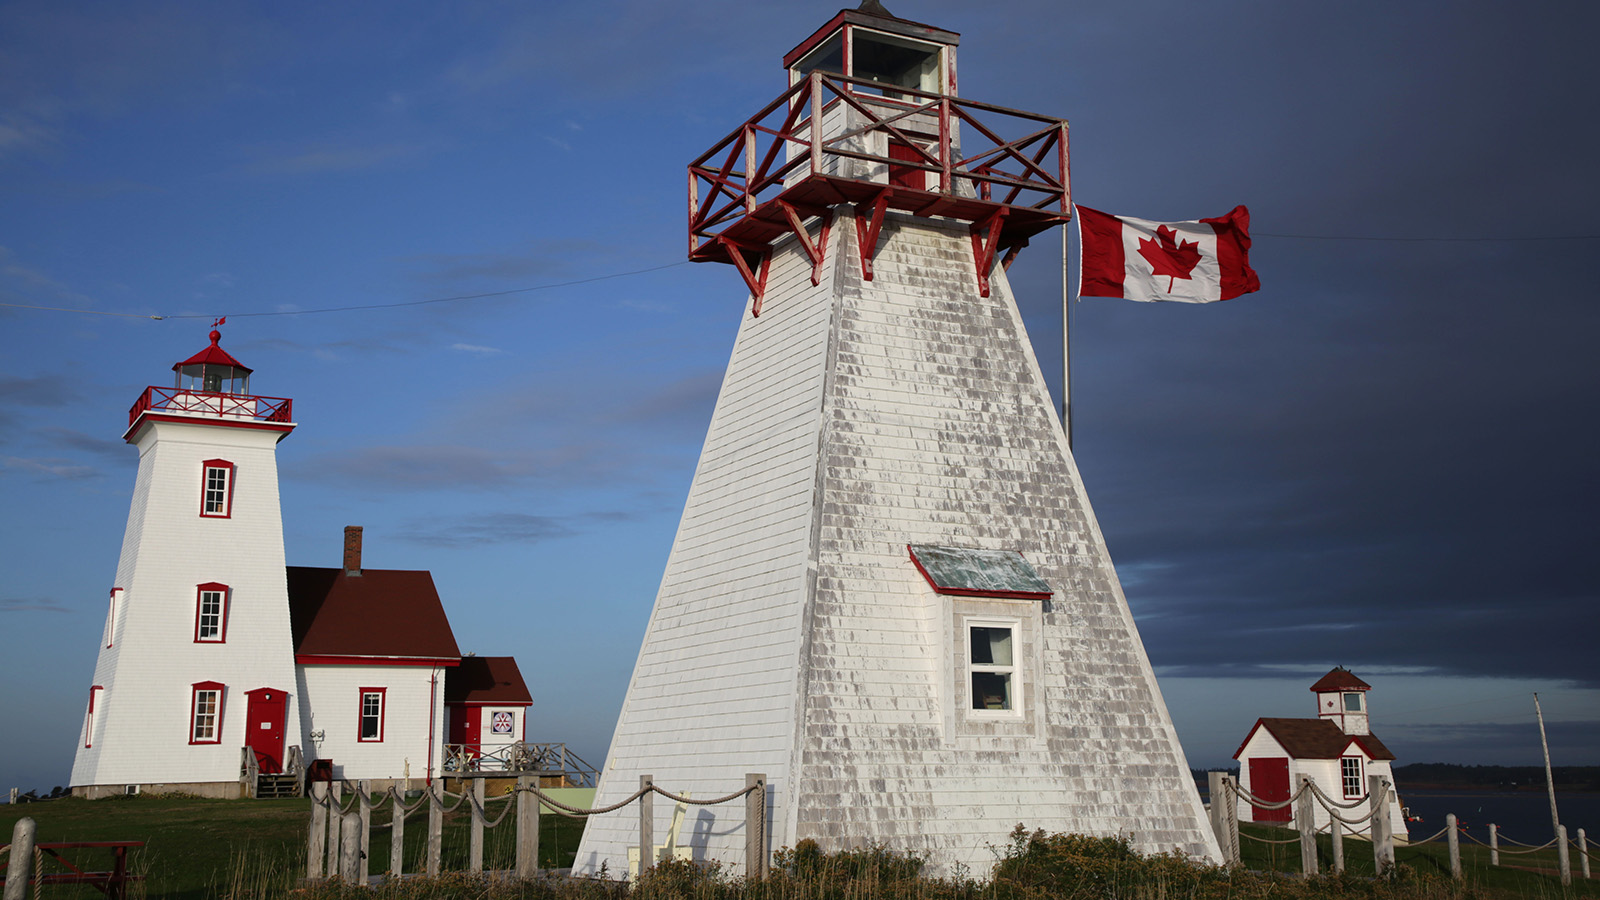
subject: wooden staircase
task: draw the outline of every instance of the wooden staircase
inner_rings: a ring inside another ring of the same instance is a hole
[[[290,774],[259,774],[257,777],[255,799],[272,799],[291,798],[300,796],[300,788],[297,776]]]

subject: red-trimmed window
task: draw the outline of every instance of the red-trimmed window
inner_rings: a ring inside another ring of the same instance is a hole
[[[83,748],[91,748],[93,744],[97,694],[105,689],[100,685],[91,686],[85,725]]]
[[[231,518],[231,506],[235,472],[235,465],[229,461],[221,459],[211,459],[203,462],[201,517]]]
[[[1365,792],[1363,788],[1363,766],[1361,757],[1341,757],[1341,782],[1343,796],[1347,799],[1362,797]]]
[[[225,686],[217,682],[200,682],[192,685],[190,744],[217,744],[221,742],[221,728]]]
[[[197,600],[196,607],[194,641],[222,643],[226,640],[227,617],[231,589],[226,585],[218,583],[205,583],[197,586]]]
[[[104,647],[109,649],[113,647],[120,596],[124,589],[120,588],[111,588],[110,593],[109,606],[104,635]]]
[[[384,712],[386,701],[386,687],[362,687],[360,691],[360,705],[358,725],[358,742],[379,742],[383,741],[384,721]]]

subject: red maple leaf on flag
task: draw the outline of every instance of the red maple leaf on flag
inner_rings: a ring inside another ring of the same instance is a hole
[[[1201,259],[1197,242],[1184,240],[1180,246],[1174,239],[1177,233],[1163,224],[1156,231],[1157,241],[1140,238],[1138,252],[1153,267],[1153,274],[1169,276],[1169,294],[1178,276],[1190,280],[1192,271]]]

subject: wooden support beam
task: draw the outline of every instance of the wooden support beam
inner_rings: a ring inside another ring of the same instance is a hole
[[[329,876],[339,874],[339,856],[340,852],[343,814],[341,810],[342,794],[342,781],[331,781],[327,783],[328,789],[327,797],[329,802],[328,815],[329,830],[326,851],[326,871]]]
[[[745,255],[745,248],[722,235],[718,235],[717,241],[726,248],[733,262],[750,290],[753,298],[752,313],[753,317],[760,317],[770,265],[771,252],[769,247],[765,252],[754,251],[759,259],[759,271],[754,270]]]
[[[342,816],[340,851],[340,860],[338,870],[339,877],[347,884],[366,884],[365,880],[360,877],[361,841],[360,813],[353,810]]]
[[[863,277],[867,281],[873,280],[873,261],[885,213],[892,194],[891,190],[885,189],[878,192],[870,204],[859,204],[855,207],[856,233]]]
[[[328,829],[327,782],[310,782],[309,789],[312,803],[311,818],[307,847],[307,880],[315,880],[323,877],[325,870],[325,843]]]
[[[18,819],[14,825],[9,856],[9,866],[3,894],[4,900],[25,900],[28,895],[31,868],[34,862],[34,848],[36,833],[36,823],[33,818],[24,816]],[[37,877],[40,873],[34,872],[32,876]]]
[[[388,873],[392,878],[398,878],[404,874],[404,837],[405,821],[404,794],[392,785],[389,790],[392,804],[391,827],[391,842]]]
[[[426,868],[426,875],[430,878],[436,878],[440,875],[442,851],[443,803],[443,778],[433,780],[428,790],[428,826]]]
[[[819,285],[832,221],[832,210],[825,210],[821,215],[822,225],[818,240],[813,242],[800,214],[793,205],[780,199],[778,203],[784,214],[791,231],[796,235],[798,241],[812,263],[811,283],[815,286]]]
[[[1002,258],[1002,268],[1008,272],[1012,263],[1021,250],[1028,246],[1028,240],[1021,240],[1021,241],[1009,247]]]
[[[1302,878],[1307,879],[1314,878],[1318,873],[1319,867],[1316,840],[1316,832],[1314,812],[1315,806],[1309,776],[1301,775],[1299,781],[1299,788],[1296,806],[1296,817],[1300,841]]]
[[[999,207],[981,223],[975,223],[970,227],[976,273],[981,297],[988,297],[990,293],[989,274],[993,264],[1002,230],[1003,221],[1007,213],[1007,208]]]
[[[769,874],[766,843],[768,830],[767,813],[767,789],[765,775],[758,773],[746,773],[746,786],[751,790],[746,795],[745,829],[746,833],[746,860],[745,873],[747,878],[763,879]]]
[[[358,865],[358,875],[361,884],[365,884],[370,872],[369,867],[372,801],[370,780],[363,780],[358,783],[358,813],[360,825],[360,855]]]
[[[469,873],[478,874],[483,871],[484,826],[486,817],[484,806],[486,780],[480,778],[472,779],[471,796],[469,802],[470,814]]]
[[[639,797],[639,834],[638,838],[639,854],[638,877],[642,878],[646,871],[654,864],[653,823],[653,791],[648,789],[653,787],[653,775],[640,775],[640,789],[646,791]]]

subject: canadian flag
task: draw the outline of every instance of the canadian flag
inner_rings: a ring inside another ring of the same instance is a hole
[[[1116,297],[1139,301],[1164,301],[1198,303],[1226,300],[1260,289],[1259,279],[1248,263],[1249,235],[1249,211],[1242,204],[1223,217],[1168,223],[1113,215],[1076,205],[1080,248],[1078,296]]]

